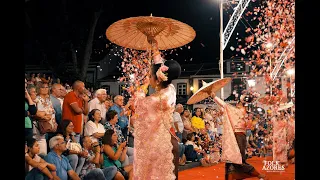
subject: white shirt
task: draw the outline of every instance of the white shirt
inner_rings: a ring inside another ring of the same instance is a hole
[[[40,163],[41,157],[40,159],[40,155],[39,157],[36,153],[34,157],[35,158],[32,158],[34,161]],[[30,164],[29,166],[29,170],[30,172],[33,168]],[[25,156],[29,156],[30,157],[28,153],[26,153]]]
[[[98,142],[98,139],[92,136],[91,135],[95,133],[105,133],[105,129],[103,125],[100,123],[98,123],[98,128],[97,126],[94,122],[90,120],[91,121],[88,121],[85,125],[84,132],[84,136],[90,136],[90,137],[92,141],[92,143],[97,142]]]
[[[188,145],[193,145],[195,151],[195,149],[200,149],[201,150],[202,149],[201,146],[198,146],[194,143],[196,142],[193,142],[189,140],[185,143],[186,147]]]
[[[178,123],[178,131],[174,125],[173,126],[175,130],[175,132],[179,132],[182,133],[184,128],[184,125],[180,115],[178,112],[174,112],[173,115],[173,123]]]
[[[92,99],[91,102],[90,100],[88,104],[89,108],[89,112],[91,112],[91,110],[95,109],[99,109],[101,113],[101,118],[102,118],[101,122],[103,125],[106,121],[105,117],[106,119],[106,116],[107,110],[104,103],[102,103],[96,98]]]

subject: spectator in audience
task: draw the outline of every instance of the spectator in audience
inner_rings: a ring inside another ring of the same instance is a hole
[[[181,143],[182,141],[182,134],[184,127],[183,122],[180,115],[183,111],[184,109],[182,104],[177,104],[175,108],[175,112],[173,114],[173,126],[175,130],[175,132],[177,136],[180,140]]]
[[[101,140],[104,135],[105,131],[105,129],[103,125],[101,123],[101,111],[98,109],[92,109],[90,113],[89,114],[89,121],[85,124],[84,135],[85,136],[89,136],[91,139],[93,143],[97,142],[100,144],[101,144]]]
[[[34,84],[32,85],[36,85],[37,82],[35,77],[35,73],[32,73],[31,76],[31,82]]]
[[[204,157],[206,156],[206,152],[203,150],[202,150],[201,146],[198,146],[195,142],[195,138],[194,133],[189,133],[187,136],[187,142],[185,143],[186,147],[187,154],[186,155],[186,159],[189,161],[200,161],[202,166],[209,166],[210,163],[209,160],[207,162],[206,159]],[[190,149],[192,150],[189,150]]]
[[[75,138],[78,143],[80,142],[80,133],[82,132],[83,126],[82,127],[83,123],[82,121],[83,119],[82,115],[88,115],[88,111],[89,111],[88,105],[89,97],[84,93],[85,91],[85,86],[83,82],[81,81],[75,81],[73,85],[73,91],[70,92],[65,96],[63,104],[63,108],[62,119],[67,119],[71,120],[74,126],[74,132],[76,133]]]
[[[186,139],[187,134],[188,134],[194,131],[191,125],[191,115],[190,110],[186,109],[185,108],[181,116],[184,126],[182,137],[182,142],[185,142],[187,138]]]
[[[38,86],[38,84],[42,81],[40,76],[40,72],[39,74],[38,72],[36,78],[35,76],[36,84],[34,85]]]
[[[201,108],[195,108],[194,110],[194,114],[192,118],[191,119],[191,123],[193,128],[195,128],[196,132],[199,132],[200,129],[204,129],[205,128],[205,124],[203,118],[203,114],[201,110]]]
[[[37,102],[37,106],[38,110],[35,116],[38,121],[46,121],[50,123],[52,127],[51,132],[53,132],[57,131],[57,124],[55,120],[55,111],[54,111],[52,103],[49,96],[49,87],[47,83],[40,82],[39,84],[38,91],[38,95],[36,100]],[[38,128],[39,129],[38,133],[35,136],[37,140],[40,145],[40,154],[46,155],[47,153],[47,132],[51,131],[41,131],[41,128],[39,124]]]
[[[111,129],[115,131],[117,135],[118,139],[117,144],[118,142],[118,146],[119,145],[127,140],[123,136],[120,126],[117,124],[118,120],[118,116],[117,112],[113,110],[109,110],[106,115],[106,119],[107,121],[104,126],[106,130]],[[126,166],[133,163],[133,152],[134,154],[133,148],[129,147],[127,149],[127,156],[126,156],[124,161],[122,165],[125,166]]]
[[[62,180],[66,180],[70,179],[75,180],[80,180],[80,179],[78,175],[72,168],[69,162],[69,161],[62,153],[67,150],[66,146],[66,142],[64,140],[62,136],[55,136],[50,139],[49,144],[51,150],[45,158],[45,160],[49,163],[54,164],[56,167],[56,173],[58,177]]]
[[[117,169],[115,166],[105,167],[107,168],[100,169],[100,147],[98,143],[97,142],[93,143],[90,137],[84,135],[83,140],[83,149],[88,152],[88,156],[86,159],[81,171],[79,175],[81,179],[86,180],[94,180],[98,179],[111,180],[120,180],[124,179],[122,175]]]
[[[109,107],[106,106],[105,101],[106,103],[107,94],[106,89],[98,89],[95,94],[96,94],[96,97],[94,99],[90,100],[88,104],[89,106],[89,112],[93,110],[93,109],[97,109],[100,110],[101,114],[101,123],[104,124],[105,124],[106,121],[105,116],[106,118],[106,111],[107,113]]]
[[[215,135],[211,129],[212,129],[209,122],[206,122],[205,125],[205,130],[208,135],[208,136],[210,139],[210,141],[213,141],[215,139]]]
[[[38,156],[40,149],[39,145],[36,140],[37,139],[31,138],[27,140],[27,151],[25,155],[26,170],[27,174],[25,178],[27,180],[32,180],[36,179],[37,180],[42,179],[46,179],[43,177],[47,177],[48,179],[59,180],[60,180],[56,173],[56,166],[53,164],[48,163],[39,156]]]
[[[62,105],[59,99],[59,98],[61,95],[61,91],[62,85],[60,84],[53,84],[51,88],[50,100],[51,100],[53,107],[55,111],[55,117],[57,124],[61,124],[60,123],[62,119]]]
[[[37,109],[35,104],[32,99],[27,89],[27,82],[25,78],[25,137],[26,139],[31,138],[32,138],[33,134],[33,129],[32,122],[30,118],[31,115],[35,115],[37,113]]]
[[[101,162],[103,162],[103,168],[109,167],[111,166],[115,166],[119,169],[121,169],[128,173],[129,180],[131,180],[133,175],[133,164],[129,165],[123,166],[123,161],[125,160],[127,148],[126,146],[126,142],[122,142],[122,143],[118,145],[118,137],[117,133],[113,130],[112,129],[108,129],[105,134],[102,141],[103,145],[103,155],[101,159]],[[125,176],[124,174],[121,175]]]
[[[64,86],[61,86],[60,90],[61,90],[59,98],[58,98],[61,104],[61,110],[63,107],[63,102],[65,97],[67,93],[67,92]]]
[[[79,174],[82,168],[85,161],[85,159],[88,155],[88,153],[84,151],[80,150],[71,149],[71,143],[78,143],[75,138],[73,134],[74,134],[74,130],[73,132],[74,127],[73,122],[70,120],[63,120],[59,125],[59,127],[58,134],[62,135],[66,143],[67,147],[65,151],[64,150],[63,155],[67,157],[72,168],[77,174]]]
[[[118,116],[118,121],[117,123],[120,127],[123,135],[125,139],[127,138],[128,126],[128,117],[126,113],[127,109],[128,110],[129,105],[128,103],[125,107],[124,104],[124,97],[120,95],[118,95],[114,97],[114,103],[110,108],[109,110],[113,110],[117,112]]]

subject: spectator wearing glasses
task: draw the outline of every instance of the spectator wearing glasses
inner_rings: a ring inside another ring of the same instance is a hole
[[[125,108],[124,103],[124,97],[120,95],[118,95],[114,97],[114,105],[111,106],[109,110],[113,110],[117,112],[118,116],[118,121],[117,123],[120,127],[123,135],[125,139],[127,139],[128,123],[128,117],[125,112],[129,105],[129,103]]]
[[[50,131],[55,132],[57,128],[57,124],[55,120],[55,112],[51,101],[49,95],[49,87],[47,83],[44,83],[40,82],[40,86],[38,89],[38,95],[36,100],[37,102],[37,106],[38,110],[35,117],[38,121],[48,121],[53,127]],[[40,145],[40,154],[46,155],[47,153],[47,132],[41,131],[41,127],[38,126],[38,130],[36,135],[35,136],[38,141]]]
[[[49,144],[51,150],[45,158],[46,162],[53,164],[56,166],[56,173],[58,177],[62,180],[72,179],[73,180],[80,180],[79,176],[78,175],[72,168],[69,162],[68,158],[61,154],[68,149],[66,147],[66,143],[64,140],[62,136],[55,136],[50,139]]]

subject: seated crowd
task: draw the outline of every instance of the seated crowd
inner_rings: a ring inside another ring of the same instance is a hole
[[[64,86],[58,82],[49,86],[49,82],[40,80],[35,83],[31,83],[25,80],[26,87],[25,92],[25,127],[26,147],[25,151],[26,173],[26,179],[110,179],[131,179],[133,171],[133,153],[134,129],[132,123],[127,119],[130,112],[128,105],[124,105],[124,96],[118,95],[111,99],[105,89],[97,89],[95,93],[87,91],[83,82],[76,80],[68,92]],[[183,166],[186,162],[199,161],[204,166],[211,166],[220,162],[222,149],[221,145],[223,132],[222,113],[221,109],[205,108],[195,108],[193,114],[181,104],[177,104],[173,117],[172,125],[179,140],[179,164]],[[248,157],[270,155],[272,147],[272,128],[269,114],[264,120],[258,115],[248,114],[247,138],[248,144],[247,153]]]

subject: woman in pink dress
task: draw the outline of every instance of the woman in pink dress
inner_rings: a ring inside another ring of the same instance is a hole
[[[271,121],[272,121],[273,127],[273,161],[280,161],[280,163],[286,166],[288,165],[287,162],[288,161],[287,154],[287,123],[285,115],[286,112],[284,111],[280,111],[280,116],[276,117],[273,117]]]
[[[173,162],[174,156],[172,152],[174,148],[173,144],[171,141],[172,136],[175,137],[174,131],[171,131],[172,127],[171,125],[173,120],[172,113],[173,115],[176,98],[176,91],[174,87],[171,83],[173,79],[177,79],[181,72],[181,67],[176,61],[170,60],[163,62],[159,53],[154,56],[154,63],[152,66],[150,76],[150,85],[155,89],[155,93],[146,97],[144,91],[138,91],[130,101],[133,105],[136,115],[134,120],[132,116],[135,130],[134,135],[135,138],[134,143],[134,178],[136,180],[151,180],[155,179],[168,180],[173,180],[177,177],[174,172],[175,166]]]

